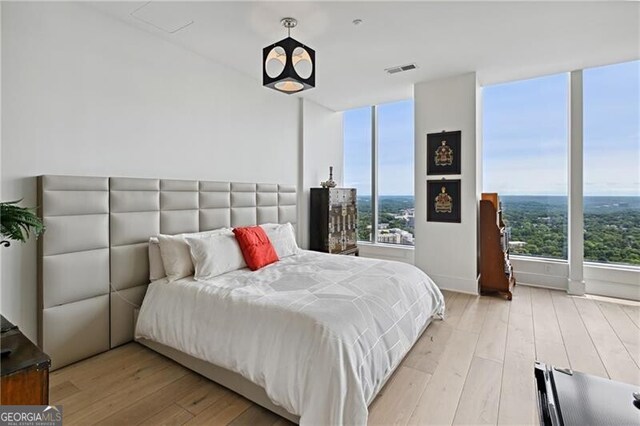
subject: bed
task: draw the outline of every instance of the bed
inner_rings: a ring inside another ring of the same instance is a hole
[[[443,313],[444,305],[441,293],[429,278],[417,268],[403,263],[303,251],[255,272],[243,269],[225,274],[206,282],[199,282],[190,277],[170,283],[165,279],[156,281],[150,285],[140,311],[136,331],[136,338],[158,343],[236,373],[263,388],[271,401],[293,415],[287,417],[302,424],[367,424],[367,407],[434,316]]]
[[[134,339],[288,419],[303,424],[366,424],[368,406],[432,319],[444,311],[443,297],[432,281],[420,269],[401,263],[302,251],[254,273],[246,269],[230,272],[203,283],[187,277],[177,282],[155,281],[149,284],[148,241],[152,235],[199,232],[220,228],[272,223],[296,225],[298,195],[292,185],[154,179],[47,175],[38,178],[38,203],[47,231],[38,243],[39,343],[51,357],[55,369],[121,345]]]

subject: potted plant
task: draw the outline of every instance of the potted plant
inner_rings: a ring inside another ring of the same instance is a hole
[[[7,248],[10,244],[10,240],[24,242],[28,239],[31,232],[37,237],[43,233],[45,228],[41,220],[36,214],[35,208],[21,207],[17,205],[21,200],[7,202],[0,202],[0,235],[2,238],[1,244]]]

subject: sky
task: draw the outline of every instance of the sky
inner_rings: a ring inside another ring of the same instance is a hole
[[[380,195],[414,195],[414,126],[413,99],[378,105],[378,182]],[[346,186],[356,188],[358,195],[371,195],[371,107],[347,110],[344,115],[344,181]]]
[[[483,87],[483,187],[485,192],[498,192],[504,195],[567,195],[568,84],[569,74],[564,73],[533,79]],[[583,72],[584,96],[584,195],[640,195],[640,60],[621,64],[588,69]],[[379,195],[413,195],[413,171],[414,159],[413,100],[382,104],[378,108],[379,160]],[[371,195],[371,109],[367,107],[344,112],[344,167],[345,185],[357,188],[359,195]]]
[[[483,92],[483,187],[485,192],[496,192],[506,195],[567,195],[568,107],[568,72],[534,79],[484,87]],[[640,195],[640,127],[640,60],[616,65],[587,69],[583,71],[584,195]]]

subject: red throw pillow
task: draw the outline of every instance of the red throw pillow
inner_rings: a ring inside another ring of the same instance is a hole
[[[271,242],[263,229],[259,226],[253,226],[251,227],[244,227],[234,228],[233,231],[241,249],[245,261],[248,267],[253,271],[257,270],[272,263],[277,262],[279,259]]]

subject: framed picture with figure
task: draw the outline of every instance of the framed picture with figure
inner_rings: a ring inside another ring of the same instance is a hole
[[[441,180],[427,180],[427,222],[433,222],[461,223],[461,179],[449,180],[443,179]]]
[[[444,131],[439,133],[432,133],[427,135],[427,175],[440,175],[461,174],[461,131],[452,131],[448,132]]]

